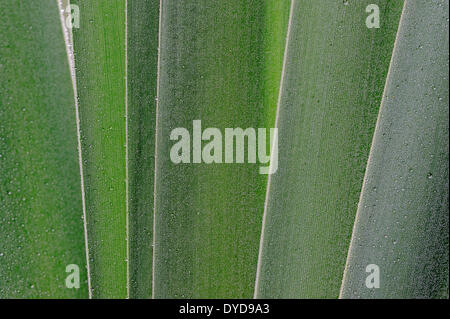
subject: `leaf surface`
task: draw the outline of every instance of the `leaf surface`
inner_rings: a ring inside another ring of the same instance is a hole
[[[155,150],[156,94],[158,55],[159,10],[160,0],[134,0],[128,2],[128,17],[127,21],[128,29],[127,33],[128,37],[127,49],[128,53],[128,139],[129,149],[128,153],[129,165],[129,209],[130,293],[130,298],[150,298],[152,294],[153,233],[154,177],[155,162],[154,157]]]
[[[93,298],[125,298],[128,294],[127,257],[127,191],[126,122],[127,118],[126,107],[125,18],[125,0],[110,1],[99,0],[97,1],[70,1],[80,8],[80,28],[73,28],[73,35],[78,97],[80,113],[83,161],[85,184],[89,256]]]
[[[259,164],[245,163],[222,164],[189,163],[174,164],[170,158],[170,150],[175,142],[170,140],[171,131],[176,128],[185,128],[192,133],[193,121],[200,120],[203,130],[209,127],[218,128],[223,135],[225,128],[258,128],[273,127],[289,9],[289,1],[163,1],[162,14],[160,83],[158,101],[156,182],[154,298],[235,298],[252,297],[267,175],[259,175]]]
[[[448,186],[449,178],[449,112],[448,35],[448,1],[407,1],[404,10],[378,122],[366,174],[342,290],[342,298],[448,298],[449,233]],[[372,264],[379,266],[380,286],[376,289],[367,289],[366,278],[371,274],[365,271],[367,266]]]
[[[379,29],[366,27],[366,7],[374,1],[361,1],[295,0],[287,56],[286,71],[279,112],[279,148],[278,171],[270,176],[254,297],[261,298],[337,298],[340,286],[366,164],[401,10],[402,1],[377,1],[381,17]]]
[[[86,298],[88,293],[81,190],[74,97],[69,67],[58,8],[56,1],[16,1],[6,0],[0,2],[1,17],[0,22],[0,238],[0,298]],[[80,271],[80,289],[70,289],[66,288],[66,266],[76,264]]]

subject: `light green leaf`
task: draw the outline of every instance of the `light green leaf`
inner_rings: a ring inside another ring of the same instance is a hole
[[[80,111],[83,161],[85,186],[89,258],[93,298],[124,298],[128,295],[127,250],[127,224],[126,123],[127,118],[125,103],[126,99],[125,20],[125,0],[110,1],[106,0],[96,1],[70,1],[80,8],[80,28],[73,30],[73,35],[79,107]]]

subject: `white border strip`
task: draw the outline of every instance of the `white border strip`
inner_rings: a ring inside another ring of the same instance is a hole
[[[64,14],[65,10],[62,0],[57,0],[59,12],[65,43],[73,87],[77,131],[78,153],[79,166],[80,170],[82,203],[83,217],[86,260],[89,299],[92,299],[91,276],[90,271],[87,226],[86,206],[85,197],[84,177],[82,155],[82,151],[80,127],[80,121],[78,99],[76,80],[75,63],[73,51],[73,43],[69,40],[72,39],[72,29],[67,28]],[[67,0],[69,6],[71,1]]]
[[[266,190],[266,194],[265,198],[264,209],[260,239],[259,249],[255,283],[254,292],[254,299],[256,299],[258,294],[262,260],[262,254],[264,241],[264,237],[269,196],[270,193],[271,179],[272,174],[269,173],[273,170],[269,167],[269,172]],[[283,61],[281,77],[280,81],[275,122],[275,128],[278,128],[278,123],[281,100],[284,86],[284,81],[286,70],[287,56],[292,23],[295,0],[291,0],[291,3],[287,31],[285,45]],[[278,137],[274,137],[274,141],[276,141]],[[272,164],[272,158],[270,164],[271,167]]]
[[[128,134],[128,15],[128,2],[129,1],[125,0],[125,59],[125,150],[126,156],[125,160],[126,172],[126,232],[126,254],[127,258],[126,273],[127,298],[130,299],[130,275],[129,266],[130,262],[129,247],[129,198],[129,170],[128,161],[129,157]]]
[[[158,128],[159,106],[159,98],[160,78],[161,56],[161,42],[162,20],[162,12],[163,0],[160,0],[159,12],[158,47],[157,74],[156,95],[156,112],[155,116],[156,120],[155,127],[155,153],[154,157],[155,159],[154,166],[155,164],[154,173],[154,193],[153,216],[153,241],[152,276],[152,299],[155,299],[155,263],[156,253],[155,255],[156,247],[156,200],[157,194],[156,190],[157,176],[157,166],[158,158],[157,154],[158,148]]]

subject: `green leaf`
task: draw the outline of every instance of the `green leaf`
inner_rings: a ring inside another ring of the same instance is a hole
[[[267,175],[259,175],[259,164],[207,164],[203,163],[173,164],[169,154],[174,141],[169,138],[172,130],[176,128],[187,128],[192,134],[193,120],[201,120],[202,128],[215,127],[223,133],[225,128],[255,128],[273,127],[289,9],[289,1],[225,1],[219,0],[187,1],[169,0],[163,2],[162,10],[160,83],[158,99],[156,172],[154,298],[235,298],[252,296],[256,266]]]
[[[287,55],[286,70],[277,124],[279,131],[279,148],[278,171],[269,177],[268,190],[255,289],[255,298],[338,298],[349,243],[363,177],[402,6],[402,1],[376,1],[380,11],[380,28],[369,29],[366,25],[366,7],[375,1],[364,1],[295,0]]]
[[[79,107],[80,111],[83,161],[85,184],[88,244],[92,294],[94,298],[124,298],[128,296],[127,249],[128,226],[127,221],[127,191],[126,122],[127,118],[126,105],[125,13],[125,0],[110,1],[106,0],[96,1],[71,1],[80,8],[80,28],[73,29],[73,35]]]
[[[151,298],[152,276],[154,149],[158,47],[159,13],[159,1],[153,0],[135,1],[115,1],[73,2],[79,5],[81,17],[80,28],[74,31],[79,104],[81,110],[84,164],[86,175],[87,214],[93,297],[116,297]]]
[[[449,178],[449,91],[448,62],[449,54],[448,1],[406,1],[391,65],[364,183],[342,291],[342,298],[448,298],[449,232],[448,182]],[[380,285],[379,289],[368,289],[365,284],[367,274],[366,266],[373,263],[379,267]]]
[[[290,0],[276,1],[254,0],[72,0],[81,23],[72,30],[65,27],[70,0],[26,1],[3,0],[0,4],[0,280],[0,298],[339,298],[448,298],[449,233],[448,208],[449,149],[448,96],[448,0]],[[227,164],[226,128],[256,129],[278,127],[278,157],[272,156],[270,166],[278,168],[272,176],[259,171],[269,163],[249,163],[249,137],[244,144],[244,163]],[[201,120],[201,128],[218,128],[222,146],[221,163],[195,163],[199,138],[194,131],[194,120]],[[175,141],[171,135],[176,128],[189,132],[189,163],[174,163],[171,158]],[[80,289],[68,289],[66,283],[70,264],[76,264],[81,272]],[[372,263],[380,269],[380,288],[370,289],[365,285],[374,275],[365,268]],[[366,21],[376,6],[380,11],[380,28],[370,28]]]
[[[153,233],[154,178],[155,160],[154,162],[155,144],[156,104],[156,89],[158,56],[159,8],[160,0],[134,0],[128,2],[128,45],[128,124],[129,162],[129,201],[130,279],[130,298],[150,298],[152,294]]]
[[[74,97],[69,67],[58,8],[56,1],[19,1],[5,0],[0,2],[0,75],[0,260],[0,298],[86,298],[88,294],[83,224],[83,217]],[[80,269],[80,289],[68,289],[65,284],[66,266],[75,263]]]

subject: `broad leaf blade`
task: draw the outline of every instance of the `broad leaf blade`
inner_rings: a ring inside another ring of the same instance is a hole
[[[88,294],[80,180],[74,100],[71,78],[58,9],[57,1],[7,1],[0,2],[2,17],[0,21],[0,206],[0,298],[86,298]],[[68,289],[65,284],[66,268],[70,264],[77,264],[80,270],[80,289]]]
[[[267,176],[259,174],[259,164],[175,164],[171,162],[169,154],[174,141],[170,141],[170,132],[175,128],[186,128],[192,133],[193,120],[202,120],[202,128],[215,127],[224,132],[224,128],[262,128],[273,124],[277,92],[271,85],[278,85],[280,76],[289,5],[288,1],[181,1],[172,0],[163,2],[159,108],[157,134],[155,256],[154,298],[193,297],[197,298],[252,297]]]
[[[408,1],[405,6],[379,120],[376,131],[355,227],[342,293],[342,298],[448,298],[449,233],[448,187],[449,171],[449,139],[448,50],[448,1]],[[368,289],[366,285],[366,267],[371,264],[378,265],[380,272],[380,288]]]
[[[279,167],[277,173],[271,176],[262,243],[255,295],[259,298],[337,298],[338,296],[354,219],[369,150],[401,10],[402,1],[377,1],[381,17],[381,29],[370,29],[366,27],[366,7],[373,1],[361,1],[295,0],[290,41],[288,46],[285,81],[279,113]]]
[[[152,294],[153,233],[154,177],[155,164],[154,160],[155,146],[156,100],[159,18],[159,8],[160,0],[134,0],[128,2],[128,42],[127,47],[128,55],[128,112],[129,116],[128,127],[129,161],[129,202],[130,278],[130,298],[150,298]]]
[[[89,254],[93,298],[113,297],[122,298],[127,297],[127,254],[126,159],[126,116],[125,101],[126,97],[125,84],[125,0],[112,1],[101,0],[97,1],[71,1],[80,8],[80,28],[73,30],[75,60],[81,123],[84,172],[85,176]]]

